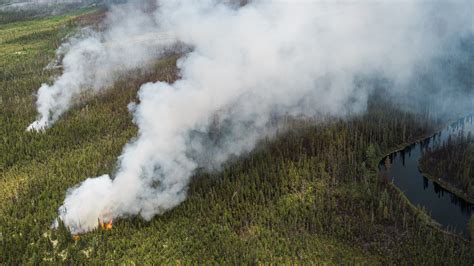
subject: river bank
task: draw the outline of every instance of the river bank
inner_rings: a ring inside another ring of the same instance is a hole
[[[395,148],[378,158],[378,174],[383,176],[391,181],[390,185],[401,195],[401,199],[407,204],[418,217],[432,227],[440,230],[451,235],[455,235],[464,240],[469,234],[467,227],[468,222],[473,208],[472,201],[468,198],[463,197],[449,186],[443,185],[428,177],[419,169],[418,164],[424,149],[443,141],[452,134],[459,132],[463,133],[465,119],[463,118],[447,125],[449,126],[439,126],[436,130],[430,131],[435,133],[426,134],[416,138],[412,141],[401,144]],[[460,229],[463,233],[463,236],[456,234]],[[430,185],[434,190],[429,189]]]
[[[470,203],[470,204],[474,204],[474,197],[469,196],[469,195],[462,190],[456,187],[449,182],[441,178],[437,178],[427,172],[429,170],[423,169],[420,164],[419,169],[421,174],[425,177],[433,182],[437,183],[440,186],[466,201]]]

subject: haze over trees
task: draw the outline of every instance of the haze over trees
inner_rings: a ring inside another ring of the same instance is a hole
[[[403,195],[384,177],[378,174],[377,164],[383,156],[397,148],[432,133],[447,121],[446,117],[426,105],[415,111],[390,98],[391,92],[382,85],[369,95],[366,112],[341,118],[328,115],[317,119],[286,117],[278,121],[282,126],[275,136],[261,139],[253,151],[232,158],[216,170],[198,169],[191,179],[187,199],[180,205],[148,222],[137,216],[129,216],[115,221],[111,231],[98,229],[74,239],[62,222],[55,231],[51,227],[68,189],[89,177],[116,171],[116,159],[123,147],[137,132],[127,105],[137,100],[137,91],[144,82],[162,81],[171,83],[181,77],[176,65],[180,54],[172,54],[153,62],[151,68],[131,70],[112,83],[109,88],[93,96],[85,91],[67,113],[45,134],[25,131],[26,126],[36,117],[35,90],[61,72],[61,68],[44,68],[56,58],[55,49],[80,26],[97,24],[103,17],[103,10],[86,9],[57,16],[35,18],[19,16],[0,26],[0,263],[9,265],[50,263],[81,264],[238,263],[276,263],[387,264],[471,265],[474,260],[473,244],[435,227],[426,213],[407,202]],[[472,187],[472,143],[471,139],[451,141],[439,151],[428,154],[427,163],[434,157],[437,164],[446,165],[450,173],[459,173],[459,187]],[[219,135],[220,127],[209,133]]]

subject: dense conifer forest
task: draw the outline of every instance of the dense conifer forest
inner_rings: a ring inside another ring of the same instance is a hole
[[[138,217],[127,217],[114,221],[112,230],[99,229],[74,238],[63,225],[56,230],[50,228],[68,188],[89,177],[113,171],[122,148],[137,132],[127,108],[128,103],[136,100],[136,91],[142,82],[159,80],[172,81],[177,78],[176,54],[160,60],[148,71],[132,71],[98,96],[90,98],[87,94],[45,134],[25,132],[25,128],[35,117],[35,91],[43,82],[47,82],[61,70],[44,68],[55,58],[55,50],[66,36],[77,29],[78,23],[91,23],[102,14],[87,10],[66,15],[22,20],[0,26],[0,264],[12,265],[49,263],[82,264],[237,263],[280,263],[385,264],[472,265],[474,258],[473,245],[467,240],[439,229],[424,211],[411,205],[386,178],[378,174],[377,164],[384,155],[406,144],[433,133],[446,121],[433,118],[432,114],[404,112],[386,96],[382,88],[371,96],[366,113],[343,119],[327,117],[318,121],[290,118],[282,122],[289,128],[278,133],[276,137],[262,140],[254,151],[229,161],[220,169],[211,172],[203,171],[193,176],[185,203],[148,222]],[[426,161],[448,164],[449,173],[455,173],[461,187],[472,193],[473,142],[464,139],[462,143],[454,141],[427,157]],[[435,159],[442,155],[453,159],[444,161]]]
[[[471,133],[466,137],[462,136],[450,138],[440,147],[436,149],[427,151],[420,161],[420,166],[421,170],[433,178],[443,181],[450,187],[454,187],[463,196],[472,202],[474,201],[474,140],[471,139]]]

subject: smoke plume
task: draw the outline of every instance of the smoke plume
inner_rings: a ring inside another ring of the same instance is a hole
[[[55,79],[53,85],[42,84],[37,93],[37,103],[38,119],[28,126],[27,131],[43,131],[57,121],[73,104],[75,99],[83,93],[88,92],[96,93],[109,87],[122,75],[131,70],[139,68],[145,68],[163,55],[167,48],[171,47],[175,42],[172,36],[166,32],[158,31],[155,20],[149,15],[131,5],[124,7],[112,9],[105,23],[106,30],[100,34],[89,29],[82,30],[79,35],[72,38],[58,49],[58,59],[64,55],[62,60],[63,74]]]
[[[408,94],[412,85],[423,87],[416,76],[421,70],[434,68],[436,59],[445,56],[457,56],[455,41],[473,34],[472,3],[464,2],[365,1],[349,2],[321,1],[253,1],[241,7],[216,1],[205,0],[201,1],[160,1],[159,8],[152,15],[140,18],[138,24],[155,32],[166,32],[192,49],[177,62],[181,78],[172,84],[161,82],[142,84],[138,94],[139,102],[130,104],[129,108],[139,129],[138,136],[124,147],[115,174],[89,178],[77,186],[68,190],[65,200],[59,211],[59,217],[74,234],[86,232],[97,227],[97,218],[106,220],[138,214],[147,220],[172,208],[185,200],[188,182],[198,168],[215,169],[231,157],[242,155],[251,150],[258,140],[275,132],[274,120],[284,116],[313,117],[324,115],[338,117],[364,112],[372,86],[364,81],[378,76],[390,81],[392,95]],[[121,65],[125,71],[158,56],[161,50],[159,46],[149,49],[144,46],[160,39],[154,38],[144,44],[107,46],[95,36],[73,43],[64,59],[64,74],[51,86],[43,85],[39,92],[38,108],[41,115],[38,123],[31,128],[42,128],[51,124],[69,107],[72,98],[88,86],[98,91],[116,78],[116,64]],[[129,35],[140,35],[146,33],[131,19],[111,23],[111,29],[101,37],[108,41],[122,40]],[[138,17],[125,14],[125,18]],[[104,75],[95,74],[102,71]]]

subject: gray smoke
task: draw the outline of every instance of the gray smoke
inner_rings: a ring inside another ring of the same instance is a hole
[[[339,117],[364,112],[372,86],[362,86],[357,81],[361,77],[382,77],[392,84],[392,95],[410,94],[410,84],[416,82],[420,69],[427,68],[449,48],[453,40],[473,33],[471,2],[364,1],[350,2],[320,1],[253,1],[242,7],[209,0],[197,1],[160,1],[160,7],[153,15],[143,19],[143,25],[153,25],[154,32],[166,32],[193,49],[177,61],[181,78],[172,84],[161,82],[143,84],[138,92],[139,103],[131,103],[129,108],[139,129],[138,137],[127,144],[118,160],[117,174],[90,178],[68,191],[64,202],[59,211],[59,217],[74,234],[86,232],[97,227],[97,218],[105,220],[137,214],[147,220],[172,208],[185,200],[188,182],[198,168],[214,169],[233,156],[238,156],[251,150],[262,137],[271,136],[275,130],[272,120],[287,116],[318,117],[324,115]],[[138,55],[145,60],[150,56],[141,45],[123,46],[119,59],[109,54],[116,48],[106,46],[95,38],[82,40],[71,48],[65,58],[65,73],[52,87],[45,85],[40,90],[51,90],[53,97],[46,97],[48,105],[38,104],[41,114],[40,121],[53,122],[69,107],[72,92],[76,94],[88,85],[99,89],[110,82],[111,77],[84,73],[86,67],[98,70],[99,66],[112,67],[117,63]],[[111,31],[123,36],[130,33],[128,23],[136,24],[130,20],[112,25]],[[80,59],[85,52],[95,55],[89,60]]]
[[[105,22],[106,28],[105,32],[98,33],[88,29],[83,30],[78,36],[72,38],[58,49],[58,57],[64,56],[62,60],[63,73],[55,79],[52,85],[44,84],[38,89],[37,109],[39,114],[37,120],[30,124],[26,130],[43,131],[57,121],[62,114],[68,110],[82,93],[89,92],[96,93],[109,87],[123,74],[138,68],[142,69],[147,67],[157,59],[161,57],[167,48],[171,47],[175,43],[175,39],[170,34],[160,31],[153,17],[147,14],[132,5],[112,9]]]

